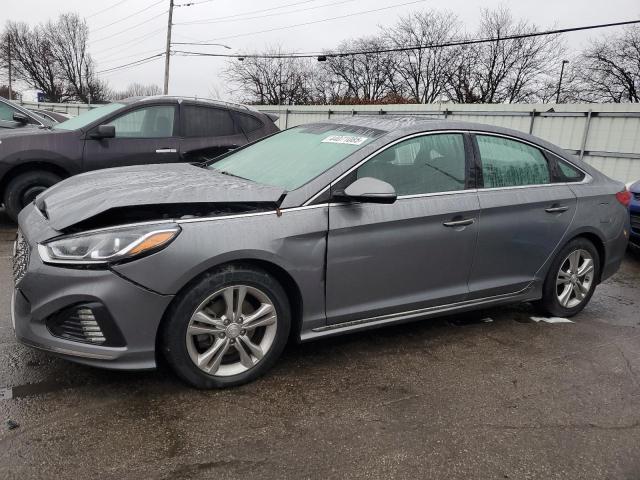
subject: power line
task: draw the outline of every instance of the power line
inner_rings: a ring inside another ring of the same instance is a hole
[[[306,0],[284,5],[273,7],[265,9],[257,10],[236,14],[220,17],[205,19],[201,20],[203,21],[220,20],[224,20],[238,17],[242,17],[246,15],[250,15],[258,13],[266,12],[299,5],[306,4],[314,2],[319,0]],[[190,22],[183,22],[180,24],[187,24]]]
[[[134,16],[144,12],[157,5],[164,2],[166,0],[159,0],[138,11],[131,13],[126,16],[114,21],[110,23],[97,28],[90,29],[92,33],[99,31],[121,22],[129,19]]]
[[[107,36],[103,37],[90,41],[90,43],[95,43],[109,39],[113,38],[115,36],[119,35],[123,33],[130,32],[134,28],[145,24],[152,20],[164,15],[169,12],[166,10],[145,20],[120,31],[110,34]]]
[[[196,43],[187,43],[183,42],[175,44],[190,45],[196,45],[208,42],[242,37],[282,30],[326,22],[360,15],[377,12],[408,5],[424,2],[428,0],[416,0],[412,1],[375,9],[366,10],[329,18],[280,27],[273,28],[265,30],[245,33],[215,38]]]
[[[100,60],[100,64],[117,62],[122,60],[126,60],[135,57],[157,51],[157,48],[154,48],[129,54],[124,56],[113,56],[105,58]]]
[[[584,26],[550,30],[511,35],[502,37],[494,37],[475,39],[470,39],[456,40],[447,42],[400,47],[338,52],[333,51],[300,53],[274,54],[231,54],[198,52],[184,51],[178,50],[173,53],[189,56],[199,56],[233,58],[255,58],[278,59],[296,58],[337,57],[357,55],[386,53],[435,48],[441,48],[455,46],[460,46],[520,39],[588,30],[635,24],[640,24],[640,20],[633,20],[629,21]]]
[[[92,14],[85,17],[85,19],[91,18],[95,16],[99,15],[116,7],[127,1],[128,0],[122,0],[117,3],[111,6],[105,8]]]
[[[95,72],[97,74],[102,74],[107,73],[126,68],[140,65],[164,56],[166,54],[163,52],[157,54],[140,59],[129,63],[110,68]]]
[[[293,10],[284,12],[280,12],[263,15],[223,20],[219,19],[211,20],[201,20],[178,23],[173,24],[175,25],[194,25],[211,24],[225,22],[225,23],[242,21],[256,19],[260,19],[268,17],[286,15],[311,10],[353,2],[358,0],[340,0],[340,1]]]

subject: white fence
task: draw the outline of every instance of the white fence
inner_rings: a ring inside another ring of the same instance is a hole
[[[434,118],[441,118],[490,124],[527,132],[549,141],[580,157],[613,178],[626,182],[640,179],[640,104],[511,104],[507,105],[469,104],[413,104],[409,105],[311,106],[256,106],[258,110],[279,115],[278,126],[282,129],[306,123],[357,115],[419,115]],[[28,103],[28,107],[49,108],[75,115],[91,107],[83,104],[43,104]]]

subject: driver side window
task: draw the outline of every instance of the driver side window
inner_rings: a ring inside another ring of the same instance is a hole
[[[465,174],[466,168],[464,142],[463,135],[459,133],[447,133],[445,134],[432,134],[411,138],[386,149],[368,161],[357,170],[357,178],[372,177],[387,182],[393,186],[398,196],[422,194],[461,190],[465,189]]]
[[[148,106],[150,107],[140,108],[124,114],[107,124],[115,126],[116,134],[116,138],[154,138],[169,137],[173,136],[175,106]]]
[[[15,110],[8,105],[7,105],[2,102],[0,102],[0,120],[12,121]]]

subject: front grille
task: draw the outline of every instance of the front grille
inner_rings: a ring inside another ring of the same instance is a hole
[[[640,215],[635,214],[631,214],[631,228],[639,232],[640,232]]]
[[[640,193],[633,193],[633,195],[635,199],[636,200],[640,201]]]
[[[29,246],[22,233],[19,229],[18,231],[16,240],[14,245],[13,266],[13,271],[14,283],[17,285],[24,276],[27,270],[30,258],[30,253]]]

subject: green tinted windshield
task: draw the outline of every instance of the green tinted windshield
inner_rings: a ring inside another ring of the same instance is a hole
[[[338,124],[313,124],[293,128],[274,135],[229,155],[212,164],[208,167],[263,184],[281,187],[289,191],[293,190],[303,185],[367,144],[383,133],[383,131]]]
[[[75,130],[83,128],[98,119],[115,111],[124,106],[124,104],[116,103],[111,103],[87,111],[75,117],[55,125],[52,129],[67,130]]]

